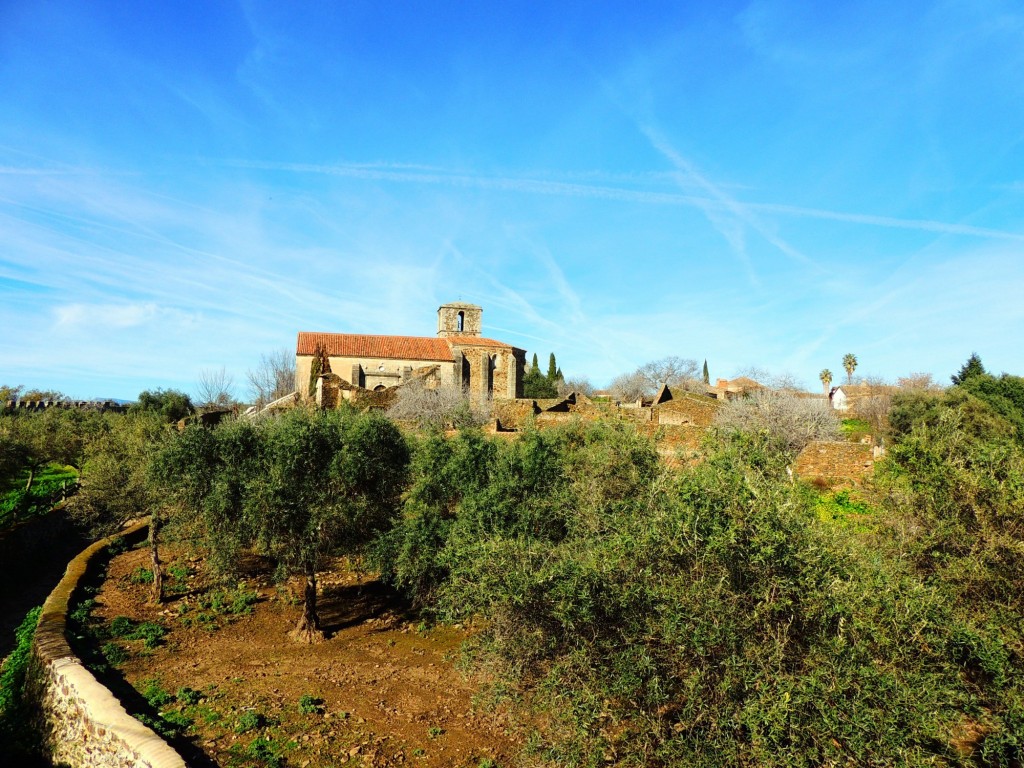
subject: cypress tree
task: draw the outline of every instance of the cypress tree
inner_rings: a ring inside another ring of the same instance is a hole
[[[958,373],[951,376],[951,380],[954,385],[958,385],[962,384],[969,379],[978,376],[984,375],[987,373],[977,353],[972,353],[967,362],[963,365]]]
[[[531,373],[539,374],[540,372],[538,361],[538,358],[536,353],[533,354],[532,362]]]
[[[555,356],[556,355],[552,352],[549,357],[549,362],[547,376],[548,381],[554,383],[557,379],[557,366]]]
[[[705,358],[703,366],[703,380],[705,384],[710,384],[709,373],[707,361]]]

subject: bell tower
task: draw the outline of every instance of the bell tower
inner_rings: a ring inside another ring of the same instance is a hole
[[[473,336],[477,337],[481,336],[482,318],[482,307],[472,304],[457,302],[442,305],[438,310],[438,337],[465,336]]]

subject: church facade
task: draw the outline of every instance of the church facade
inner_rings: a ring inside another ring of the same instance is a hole
[[[417,379],[431,386],[452,386],[462,388],[475,397],[508,399],[522,397],[526,351],[502,342],[482,337],[482,307],[461,302],[442,305],[438,310],[437,336],[428,337],[299,332],[296,350],[296,388],[303,398],[312,397],[310,384],[315,359],[320,359],[320,365],[352,387],[381,392]]]

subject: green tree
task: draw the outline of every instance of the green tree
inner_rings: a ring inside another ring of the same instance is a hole
[[[709,385],[710,383],[709,371],[707,361],[705,358],[703,365],[703,369],[702,373],[703,381],[705,385]]]
[[[395,426],[381,415],[296,409],[274,419],[228,423],[204,437],[193,427],[161,457],[161,476],[176,489],[177,496],[216,533],[208,539],[210,546],[219,549],[218,562],[228,562],[239,547],[250,546],[276,559],[287,572],[303,576],[303,612],[292,636],[310,643],[322,638],[318,614],[316,573],[331,555],[356,553],[395,519],[408,461],[408,447]]]
[[[145,390],[139,394],[137,401],[129,408],[130,412],[150,411],[158,413],[165,422],[172,423],[187,417],[195,411],[190,398],[186,393],[172,389],[164,390],[159,388],[154,390]]]
[[[0,409],[9,401],[16,401],[24,388],[22,385],[13,386],[9,385],[0,385]]]
[[[104,414],[94,433],[87,442],[80,491],[68,504],[69,513],[96,535],[106,535],[117,530],[130,520],[147,515],[151,516],[149,542],[151,565],[154,576],[152,598],[157,604],[163,600],[163,586],[159,544],[161,529],[166,516],[164,496],[151,471],[151,465],[162,446],[171,435],[163,413],[157,410],[142,410],[126,414]]]
[[[965,364],[961,368],[958,373],[951,376],[951,380],[954,385],[960,385],[965,383],[970,379],[974,377],[987,375],[987,373],[980,358],[976,353],[972,353]]]
[[[843,358],[842,363],[848,378],[848,384],[852,384],[852,377],[858,363],[856,356],[852,353],[847,353]]]
[[[831,383],[833,378],[832,372],[827,368],[820,371],[819,378],[823,385],[824,391],[827,397],[829,392]]]
[[[537,354],[534,352],[530,369],[525,373],[523,381],[523,396],[527,398],[545,399],[558,397],[558,373],[554,353],[550,354],[548,375],[544,375],[539,368]]]

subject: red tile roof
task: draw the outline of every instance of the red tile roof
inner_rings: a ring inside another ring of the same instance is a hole
[[[454,345],[462,347],[488,347],[508,349],[515,349],[510,345],[503,342],[487,338],[468,336],[451,336],[447,339]]]
[[[396,359],[453,362],[452,346],[512,348],[508,344],[487,338],[464,336],[455,336],[446,338],[379,335],[365,335],[311,332],[299,332],[298,337],[296,355],[313,355],[318,345],[322,345],[328,356],[379,359]]]
[[[343,334],[331,333],[299,332],[298,337],[296,355],[313,355],[318,345],[322,345],[328,356],[343,357],[390,359],[399,359],[452,362],[454,359],[448,341],[442,338],[399,336]]]

